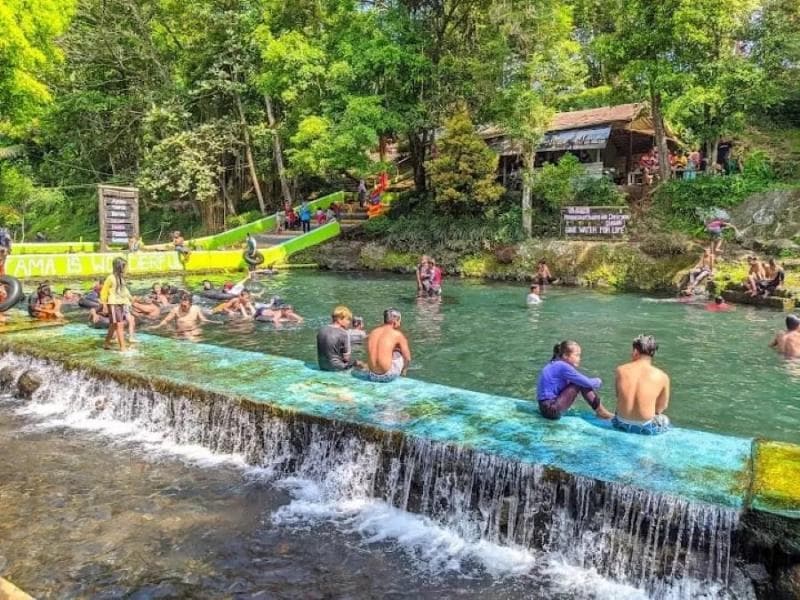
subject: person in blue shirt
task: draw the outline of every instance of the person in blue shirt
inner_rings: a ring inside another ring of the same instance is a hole
[[[311,227],[311,210],[306,200],[301,205],[299,212],[299,216],[302,228],[302,232],[305,233],[309,232]]]
[[[552,359],[540,372],[537,384],[537,396],[540,412],[545,418],[557,420],[570,408],[580,393],[595,412],[597,416],[603,419],[610,419],[614,416],[603,406],[597,393],[602,385],[601,378],[588,378],[577,370],[581,360],[581,348],[577,342],[566,340],[555,346]]]

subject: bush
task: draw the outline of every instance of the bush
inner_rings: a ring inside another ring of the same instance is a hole
[[[259,219],[264,218],[264,216],[259,210],[255,210],[228,217],[226,228],[233,228],[248,224]]]
[[[557,164],[547,163],[534,175],[533,192],[536,198],[547,207],[556,211],[565,206],[573,205],[592,206],[603,206],[622,205],[626,199],[608,179],[590,177],[577,157],[569,153],[563,156]]]

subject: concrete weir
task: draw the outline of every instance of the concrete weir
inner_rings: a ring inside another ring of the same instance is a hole
[[[197,443],[214,451],[240,453],[251,464],[267,467],[274,473],[320,479],[348,463],[369,494],[401,509],[424,514],[464,535],[513,546],[561,553],[569,561],[645,589],[654,597],[683,596],[690,582],[711,582],[730,598],[796,598],[800,583],[800,447],[677,428],[657,438],[622,434],[591,416],[568,416],[556,423],[539,418],[535,403],[405,379],[384,385],[365,382],[346,375],[320,372],[298,360],[144,335],[136,351],[125,355],[100,350],[102,334],[79,325],[7,333],[0,338],[0,386],[13,391],[25,372],[34,371],[41,383],[29,402],[58,402],[72,411],[90,411],[99,418],[127,421],[181,443]]]

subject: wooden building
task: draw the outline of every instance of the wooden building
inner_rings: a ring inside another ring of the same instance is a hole
[[[575,154],[591,175],[598,177],[605,175],[620,184],[630,183],[638,170],[638,159],[653,147],[655,134],[647,103],[633,103],[615,106],[561,113],[555,115],[550,129],[537,150],[536,165],[540,166],[548,162],[556,162],[567,152]],[[486,141],[500,156],[499,172],[505,186],[512,187],[518,182],[523,165],[519,147],[500,128],[491,126],[483,129],[479,132]],[[667,126],[668,144],[671,150],[677,149],[677,142]]]

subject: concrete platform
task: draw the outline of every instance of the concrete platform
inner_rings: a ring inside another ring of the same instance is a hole
[[[566,472],[608,482],[615,482],[733,508],[749,507],[800,519],[800,447],[787,444],[763,444],[755,440],[677,428],[663,435],[651,437],[620,433],[596,417],[576,413],[554,423],[541,418],[533,401],[491,395],[408,379],[382,384],[365,382],[346,374],[325,373],[296,360],[204,344],[198,344],[143,334],[135,351],[124,354],[101,350],[103,333],[75,324],[61,327],[9,333],[0,337],[0,350],[20,352],[67,363],[68,367],[84,367],[119,378],[126,375],[136,381],[144,377],[153,385],[180,386],[188,391],[203,391],[325,419],[348,422],[475,449],[527,463],[554,467]],[[755,476],[752,464],[759,465]]]

